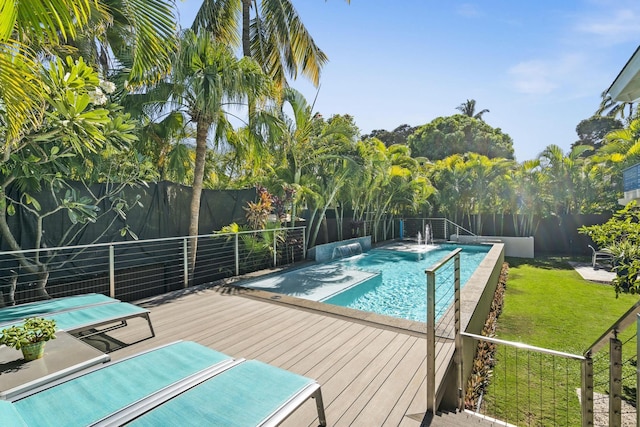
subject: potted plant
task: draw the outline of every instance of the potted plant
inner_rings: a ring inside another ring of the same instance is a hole
[[[47,340],[55,339],[56,324],[55,320],[35,317],[27,318],[23,324],[13,326],[3,329],[0,333],[0,344],[4,344],[17,350],[21,350],[26,361],[35,360],[41,358],[44,354],[44,346]]]

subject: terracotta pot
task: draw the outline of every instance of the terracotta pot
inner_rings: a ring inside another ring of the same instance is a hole
[[[38,342],[29,344],[21,346],[22,353],[25,361],[30,361],[38,359],[43,357],[44,351],[45,341]]]

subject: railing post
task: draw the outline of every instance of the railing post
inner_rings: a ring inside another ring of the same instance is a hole
[[[189,273],[188,250],[188,239],[186,236],[183,240],[183,287],[186,288],[188,287],[189,277]]]
[[[235,266],[235,275],[239,277],[239,234],[235,232],[235,244],[234,248]]]
[[[273,266],[275,267],[277,264],[277,232],[278,231],[274,230],[273,235]]]
[[[444,224],[444,237],[445,241],[449,241],[450,239],[448,233],[448,221],[446,218],[443,220]]]
[[[621,413],[622,409],[621,405],[622,383],[622,342],[615,337],[610,339],[610,362],[609,405],[609,427],[620,427],[622,418]]]
[[[303,255],[303,260],[306,260],[306,255],[307,251],[306,246],[306,229],[304,228],[302,228],[302,237]]]
[[[426,357],[427,371],[426,383],[427,393],[427,411],[435,415],[436,410],[435,403],[436,398],[435,381],[435,332],[435,272],[427,270],[427,311],[426,315],[427,323]]]
[[[463,346],[461,332],[461,312],[460,289],[460,255],[458,252],[454,259],[454,318],[455,340],[455,361],[457,366],[458,384],[458,408],[461,412],[464,408],[464,389],[465,387],[463,373]]]
[[[581,403],[582,425],[584,427],[591,427],[594,425],[593,400],[593,361],[590,353],[587,353],[584,360],[581,363]]]
[[[115,299],[115,254],[113,245],[109,245],[109,271],[110,297]]]

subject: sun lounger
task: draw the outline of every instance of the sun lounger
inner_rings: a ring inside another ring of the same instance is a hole
[[[100,304],[112,303],[120,301],[101,294],[92,293],[74,296],[44,300],[8,307],[0,309],[0,327],[6,323],[14,323],[29,317],[41,317],[46,314],[57,313],[63,312]]]
[[[35,426],[62,425],[71,426],[102,425],[182,425],[239,426],[278,425],[310,397],[315,397],[320,425],[326,425],[320,387],[315,381],[257,361],[238,360],[192,342],[178,342],[113,363],[13,398],[10,404],[0,402],[0,417],[4,425]]]
[[[614,258],[613,254],[610,252],[604,250],[598,251],[592,246],[588,245],[590,247],[592,251],[592,267],[595,268],[599,258],[611,264],[613,262]]]
[[[152,337],[155,336],[149,314],[149,310],[99,294],[87,294],[34,302],[0,309],[0,329],[21,323],[26,317],[43,317],[55,320],[58,329],[77,335],[82,338],[116,329],[127,325],[127,320],[137,317],[142,317],[147,321]],[[111,326],[98,329],[107,325]]]

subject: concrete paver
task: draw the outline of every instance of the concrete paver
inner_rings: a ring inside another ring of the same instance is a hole
[[[569,262],[570,265],[586,280],[594,282],[603,283],[609,284],[614,279],[616,274],[609,269],[598,265],[594,268],[591,263],[581,262]]]

